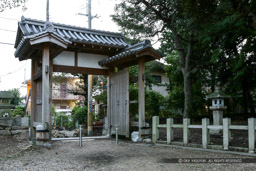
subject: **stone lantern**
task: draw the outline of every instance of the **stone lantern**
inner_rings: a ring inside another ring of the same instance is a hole
[[[221,90],[219,86],[216,86],[215,91],[211,94],[207,96],[207,99],[211,99],[212,101],[212,106],[209,107],[209,109],[213,111],[213,125],[222,125],[223,123],[223,111],[228,108],[225,106],[224,105],[224,99],[226,98],[230,98],[230,96],[228,96],[221,92]],[[213,134],[219,134],[221,130],[210,130],[210,133]]]

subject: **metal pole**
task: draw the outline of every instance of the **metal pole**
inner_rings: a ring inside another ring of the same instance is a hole
[[[79,130],[80,128],[79,140],[79,144],[81,148],[82,146],[82,126],[81,124]]]
[[[118,144],[118,127],[116,127],[116,144]]]
[[[49,21],[49,0],[47,0],[46,14],[46,21]]]

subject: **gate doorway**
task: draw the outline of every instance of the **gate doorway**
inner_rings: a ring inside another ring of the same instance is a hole
[[[108,80],[107,91],[107,107],[108,131],[110,136],[113,131],[112,126],[120,126],[120,133],[128,137],[129,135],[129,95],[127,85],[129,88],[129,80],[127,68],[134,65],[139,65],[139,74],[138,78],[139,90],[139,131],[141,134],[141,129],[145,124],[144,64],[145,62],[162,58],[154,49],[148,40],[132,45],[126,42],[122,34],[89,29],[49,22],[45,22],[22,17],[18,25],[18,29],[15,44],[15,56],[22,60],[32,59],[31,70],[31,81],[32,85],[31,92],[31,140],[38,142],[47,142],[51,141],[52,125],[52,113],[51,109],[52,103],[52,73],[57,72],[78,73],[96,75],[106,75]],[[118,68],[118,73],[113,72],[114,68]]]

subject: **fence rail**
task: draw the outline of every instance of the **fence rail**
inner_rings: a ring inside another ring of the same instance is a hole
[[[225,150],[229,150],[229,143],[231,140],[231,130],[248,130],[248,152],[250,153],[254,153],[255,151],[255,139],[256,119],[254,118],[248,118],[248,126],[246,125],[231,125],[231,119],[229,118],[223,118],[223,125],[209,125],[209,119],[207,118],[203,118],[202,120],[202,124],[200,125],[191,125],[190,123],[190,119],[188,118],[183,119],[183,124],[174,124],[174,120],[171,118],[166,119],[166,124],[159,124],[159,118],[158,116],[154,116],[152,122],[152,143],[156,143],[161,141],[158,141],[159,137],[159,128],[166,128],[167,134],[167,139],[164,143],[171,144],[173,140],[173,128],[182,128],[183,130],[183,144],[184,146],[188,146],[190,135],[190,129],[202,129],[202,148],[207,149],[210,141],[210,130],[222,130],[223,136],[223,149]]]

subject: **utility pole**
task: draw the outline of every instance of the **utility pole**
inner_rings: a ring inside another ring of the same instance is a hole
[[[92,135],[92,75],[88,75],[88,112],[87,119],[88,131],[88,135]],[[87,6],[87,13],[85,14],[82,13],[78,13],[78,15],[87,16],[88,18],[88,28],[90,29],[92,28],[92,24],[91,23],[92,19],[100,17],[96,15],[94,16],[91,15],[91,0],[86,0],[88,1]]]
[[[46,21],[49,22],[49,0],[47,0],[46,13]]]
[[[92,124],[92,75],[88,75],[88,112],[87,119],[88,131],[88,135],[92,135],[92,129],[93,131]],[[88,0],[87,7],[87,14],[79,13],[77,14],[81,15],[89,17],[88,18],[88,28],[91,29],[92,25],[91,27],[91,22],[93,18],[97,18],[97,15],[93,16],[91,14],[91,0]]]
[[[87,115],[88,121],[87,120],[88,127],[88,135],[92,135],[93,128],[92,127],[92,75],[88,75],[88,117]],[[88,0],[88,28],[91,29],[91,22],[92,18],[91,13],[91,0]]]

